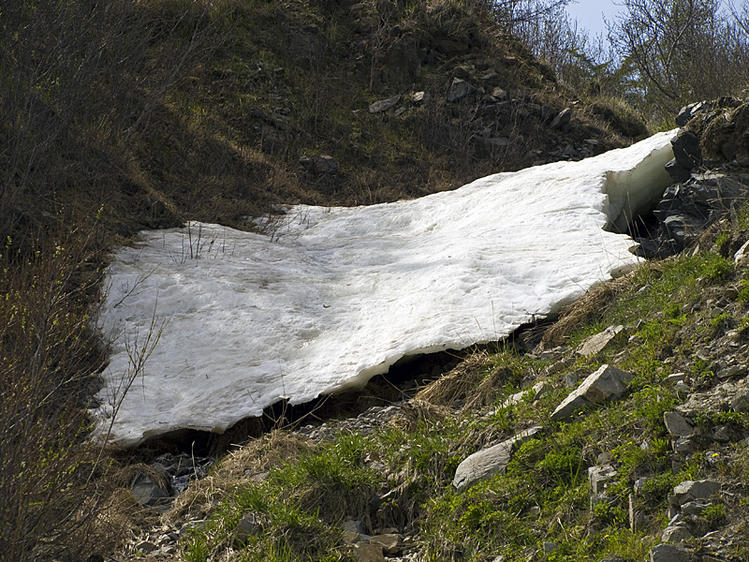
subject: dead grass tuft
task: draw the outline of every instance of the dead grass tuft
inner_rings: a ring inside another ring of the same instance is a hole
[[[462,406],[473,394],[475,389],[487,375],[487,362],[488,354],[482,351],[470,355],[461,363],[439,379],[431,383],[425,388],[416,394],[414,401],[431,404],[431,405],[449,407]]]
[[[164,473],[144,463],[136,463],[122,467],[118,470],[110,477],[110,481],[118,487],[127,488],[131,485],[134,479],[140,474],[147,476],[156,484],[164,490],[168,490],[170,486],[168,478]]]
[[[251,442],[231,454],[227,455],[209,476],[190,485],[188,489],[177,498],[172,508],[165,516],[166,521],[175,522],[193,517],[201,518],[210,511],[214,504],[214,500],[222,497],[230,490],[241,484],[250,482],[267,472],[272,468],[297,459],[303,454],[310,451],[313,447],[310,441],[297,435],[279,430],[275,430]]]
[[[539,345],[539,350],[550,349],[563,344],[574,330],[583,325],[594,321],[602,317],[607,305],[619,294],[631,284],[631,274],[595,286],[589,290],[581,297],[562,310],[558,321],[546,330]]]
[[[484,409],[494,404],[502,392],[508,381],[514,380],[512,369],[505,366],[494,366],[490,363],[488,351],[480,351],[471,355],[448,373],[436,381],[430,384],[416,395],[414,403],[428,404],[432,407],[444,408],[447,412],[450,408],[457,408],[462,413]]]
[[[413,431],[421,422],[429,422],[442,421],[450,415],[450,409],[444,405],[437,405],[417,397],[404,404],[396,415],[388,421],[388,425],[406,432]]]

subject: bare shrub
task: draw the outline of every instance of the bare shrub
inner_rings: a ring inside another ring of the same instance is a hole
[[[88,481],[96,456],[96,449],[84,442],[89,428],[86,409],[103,357],[88,303],[100,280],[99,259],[86,237],[73,236],[39,241],[32,256],[25,256],[14,253],[9,240],[0,260],[3,271],[0,305],[0,383],[4,391],[0,394],[0,440],[3,450],[0,456],[0,521],[0,547],[9,560],[29,559],[38,550],[55,552],[69,544],[86,545],[86,527],[92,522],[94,500],[102,491],[98,485]]]
[[[701,99],[708,99],[740,91],[749,80],[749,37],[742,28],[742,16],[734,9],[735,18],[729,18],[723,13],[717,0],[625,0],[625,12],[609,29],[609,36],[620,57],[633,63],[645,104],[656,115],[670,115],[682,104]]]

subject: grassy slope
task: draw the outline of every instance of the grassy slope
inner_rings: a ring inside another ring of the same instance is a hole
[[[631,561],[643,560],[667,522],[667,496],[678,482],[709,477],[723,482],[726,493],[696,522],[703,532],[720,528],[734,543],[721,554],[734,561],[749,557],[748,529],[749,501],[743,484],[749,476],[747,443],[738,440],[749,432],[749,414],[707,408],[696,421],[706,435],[716,425],[727,425],[735,435],[730,443],[705,442],[696,453],[685,457],[673,453],[662,415],[685,400],[665,378],[673,372],[686,372],[691,393],[709,392],[719,381],[714,373],[731,359],[747,364],[747,345],[733,346],[730,356],[716,350],[721,341],[747,342],[749,319],[749,275],[724,257],[747,232],[747,214],[731,226],[725,227],[710,250],[646,266],[605,288],[598,288],[566,315],[579,320],[562,324],[563,346],[545,359],[501,347],[492,352],[477,352],[454,371],[420,392],[397,417],[370,436],[343,431],[334,442],[313,442],[287,431],[276,432],[230,455],[207,480],[192,488],[168,517],[180,521],[197,515],[208,520],[180,540],[185,560],[205,560],[223,556],[242,560],[349,559],[353,550],[345,544],[341,523],[348,518],[362,520],[367,531],[390,527],[409,537],[421,560],[492,560],[501,553],[509,560],[597,560],[614,554]],[[579,381],[603,363],[612,363],[636,374],[627,397],[567,423],[549,423],[549,414],[569,391],[565,381],[570,376]],[[459,494],[450,485],[457,463],[471,453],[535,423],[545,426],[543,433],[519,447],[506,471]],[[603,452],[612,455],[618,473],[608,492],[609,500],[590,510],[587,470]],[[581,358],[572,351],[583,338],[615,323],[626,325],[626,335],[593,358]],[[502,408],[504,398],[540,379],[554,388],[536,401]],[[234,541],[234,529],[242,516],[253,512],[261,523],[245,544]],[[630,529],[627,503],[636,480],[646,478],[634,506],[640,514],[635,532]],[[557,549],[544,554],[545,542],[556,543]],[[267,472],[268,479],[258,483],[253,476]],[[372,504],[373,495],[385,499]]]

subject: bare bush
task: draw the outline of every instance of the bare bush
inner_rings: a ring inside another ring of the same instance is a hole
[[[68,237],[38,242],[33,257],[22,257],[12,251],[8,242],[0,260],[3,268],[2,291],[6,298],[0,300],[0,383],[4,391],[0,394],[0,441],[2,448],[0,459],[0,521],[0,550],[10,560],[30,559],[33,552],[55,552],[74,537],[79,545],[88,544],[84,533],[92,521],[94,500],[100,491],[98,486],[85,483],[94,466],[95,450],[84,442],[89,426],[86,409],[103,357],[88,303],[99,282],[98,255],[90,250],[87,238]],[[19,267],[15,260],[24,260],[23,267]]]
[[[102,201],[118,198],[120,190],[132,189],[121,155],[148,122],[153,110],[207,46],[204,40],[212,4],[182,0],[148,3],[126,0],[93,3],[80,0],[64,2],[21,0],[4,4],[0,14],[0,112],[4,117],[0,122],[0,267],[3,271],[0,280],[0,404],[0,490],[0,558],[11,560],[46,559],[56,557],[79,559],[105,548],[100,520],[111,486],[104,477],[113,459],[87,440],[92,427],[87,413],[99,384],[98,373],[105,362],[105,351],[94,322],[106,249],[113,236],[102,228],[97,210]]]
[[[686,102],[729,94],[740,90],[749,80],[749,38],[735,22],[723,16],[718,0],[624,0],[626,11],[611,27],[609,35],[622,60],[632,61],[646,104],[663,114],[669,114]]]

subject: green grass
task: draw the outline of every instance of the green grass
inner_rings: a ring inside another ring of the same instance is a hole
[[[467,389],[457,386],[461,379],[445,379],[439,392],[428,396],[440,403],[475,404],[456,415],[425,414],[414,422],[384,427],[366,439],[349,435],[272,471],[266,483],[242,489],[217,508],[205,530],[196,531],[187,550],[194,560],[202,560],[228,540],[241,512],[248,509],[267,515],[269,528],[243,548],[248,560],[265,548],[280,560],[295,556],[345,557],[349,551],[341,542],[339,523],[347,517],[369,520],[372,526],[393,526],[419,537],[418,551],[428,560],[481,559],[503,554],[509,560],[527,560],[537,552],[540,560],[595,560],[615,554],[631,561],[643,559],[663,528],[668,493],[682,480],[704,477],[710,469],[703,455],[695,455],[674,473],[670,440],[662,418],[679,400],[665,381],[673,366],[665,360],[674,353],[691,364],[693,375],[711,377],[710,364],[691,356],[693,344],[723,333],[732,317],[728,312],[710,315],[697,305],[706,291],[736,282],[733,263],[712,252],[640,267],[625,290],[605,307],[592,323],[578,327],[569,339],[573,347],[587,336],[613,323],[626,325],[629,338],[618,339],[598,358],[577,358],[558,367],[499,345],[461,375],[473,385]],[[568,423],[549,423],[549,415],[568,391],[561,385],[566,374],[586,375],[608,360],[635,373],[628,396],[618,402],[602,406]],[[539,423],[546,429],[517,448],[505,472],[477,484],[460,494],[450,484],[459,462],[478,449],[506,438],[519,428]],[[603,452],[611,455],[617,472],[607,487],[607,498],[590,507],[588,470]],[[507,397],[544,372],[555,388],[536,401],[527,398],[512,406],[500,407]],[[738,429],[747,427],[747,414],[723,412],[707,414],[695,421],[702,426],[726,425]],[[643,479],[635,504],[645,526],[631,532],[627,504],[636,481]],[[727,518],[724,506],[716,506],[703,516],[706,527],[720,525]],[[291,530],[300,528],[320,539],[307,545]],[[367,503],[373,494],[387,494],[387,499],[375,508]],[[745,464],[724,467],[737,473],[749,473]],[[544,543],[554,543],[558,546],[544,553]],[[383,468],[371,470],[372,458]],[[493,407],[489,415],[477,415]]]

